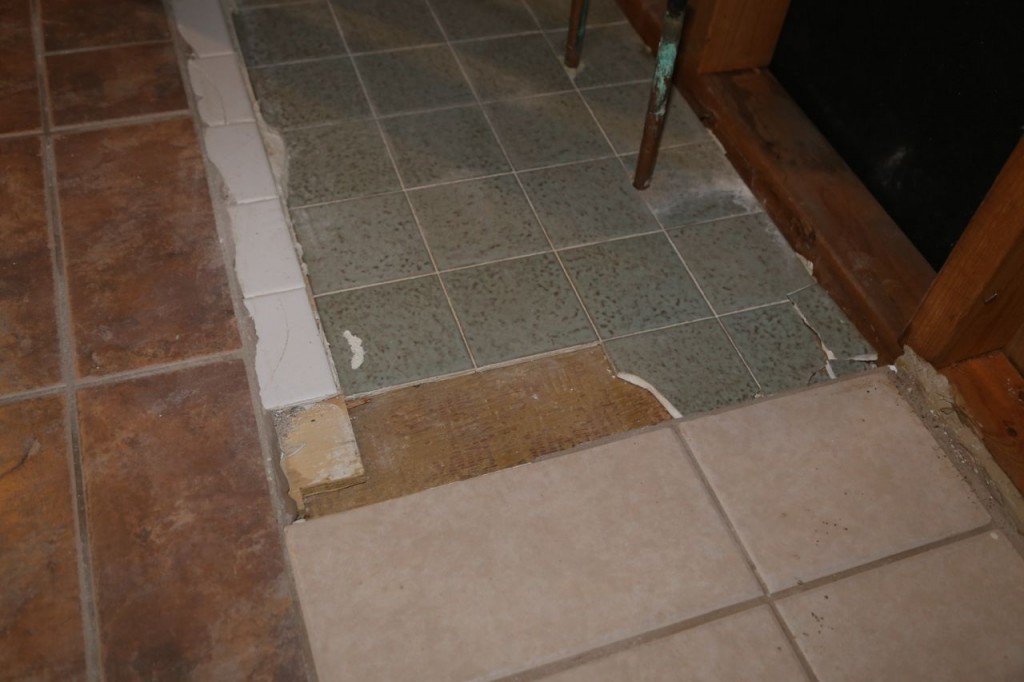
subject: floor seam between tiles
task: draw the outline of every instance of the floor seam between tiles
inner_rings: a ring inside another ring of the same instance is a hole
[[[645,631],[557,660],[511,674],[488,678],[492,682],[532,682],[542,680],[550,676],[626,651],[720,620],[763,606],[767,605],[767,600],[763,595],[741,601],[649,630]]]
[[[440,275],[438,265],[412,201],[409,196],[404,179],[396,161],[390,142],[378,117],[377,107],[366,86],[359,66],[353,58],[352,63],[354,73],[371,112],[375,124],[392,168],[398,181],[406,204],[410,211],[433,269],[433,274],[437,279],[450,311],[472,367],[476,369],[478,364],[444,280]],[[346,52],[348,51],[348,42],[346,38],[333,3],[328,2],[327,6]],[[341,379],[338,375],[338,384],[341,385]]]
[[[84,467],[78,418],[74,332],[70,308],[70,298],[52,133],[50,95],[45,59],[41,0],[33,0],[30,4],[34,58],[37,74],[42,131],[39,138],[43,176],[45,210],[51,249],[51,266],[54,279],[55,308],[61,363],[62,391],[65,397],[66,455],[73,499],[71,500],[74,526],[85,676],[90,680],[102,680],[100,628],[93,568],[93,559],[88,525]]]
[[[777,609],[773,596],[735,526],[685,438],[678,427],[672,427],[671,430],[685,458],[696,473],[715,510],[724,523],[733,542],[740,550],[752,574],[758,583],[775,620],[782,631],[805,673],[812,682],[817,682],[818,678],[802,650],[798,645],[793,634]]]
[[[913,547],[815,579],[802,582],[769,595],[769,600],[778,601],[831,584],[908,559],[997,530],[994,521],[990,520],[981,526],[941,538]],[[972,490],[970,496],[976,498]]]
[[[99,51],[129,47],[150,45],[167,44],[172,42],[170,37],[166,38],[110,44],[64,49],[44,52],[44,57],[67,55]]]
[[[50,127],[48,133],[54,135],[62,135],[89,132],[114,128],[160,122],[185,118],[191,116],[191,112],[187,109],[179,109],[170,111],[126,117],[106,119],[83,123],[56,125]]]

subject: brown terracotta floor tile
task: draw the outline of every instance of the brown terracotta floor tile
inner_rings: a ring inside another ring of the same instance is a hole
[[[38,679],[71,680],[84,678],[84,655],[73,512],[73,496],[69,471],[63,397],[54,396],[0,406],[0,573],[3,585],[0,591],[0,678],[7,680]]]
[[[0,140],[0,394],[28,390],[56,383],[60,380],[59,351],[54,303],[54,290],[44,200],[43,178],[38,137]]]
[[[42,0],[42,14],[46,49],[50,51],[113,45],[124,43],[166,39],[170,37],[168,25],[160,0]]]
[[[239,361],[197,368],[81,391],[79,405],[89,527],[91,536],[103,663],[108,679],[291,679],[303,676],[302,633],[289,586],[279,530],[271,506],[244,368]]]
[[[47,56],[54,125],[66,125],[187,109],[187,103],[173,47],[169,42]]]
[[[0,0],[0,134],[36,130],[41,126],[38,92],[30,21],[29,2],[25,0]]]
[[[184,119],[58,137],[56,154],[78,371],[83,375],[105,374],[239,347],[239,342],[198,144],[190,120]]]

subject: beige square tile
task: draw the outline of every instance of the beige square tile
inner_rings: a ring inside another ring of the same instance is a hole
[[[785,682],[808,679],[791,647],[767,606],[763,606],[641,645],[545,678],[544,682],[621,682],[658,681],[717,682],[747,680],[762,682]]]
[[[662,429],[611,444],[433,489],[418,494],[289,527],[286,535],[320,680],[450,680],[489,679],[570,656],[761,594],[759,587],[671,431]]]
[[[930,435],[884,373],[879,372],[686,423],[682,431],[768,587],[775,591],[983,525],[989,518]]]
[[[895,680],[903,682],[975,682],[1024,680],[1024,561],[998,532],[986,533],[787,598],[779,602],[779,609],[821,682]]]

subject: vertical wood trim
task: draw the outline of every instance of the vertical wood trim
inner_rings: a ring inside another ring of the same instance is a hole
[[[683,68],[689,75],[697,75],[766,67],[770,64],[789,5],[789,0],[691,0],[687,12],[688,29],[683,40]]]
[[[1017,370],[1024,374],[1024,326],[1022,326],[1013,340],[1007,346],[1004,352],[1011,362],[1016,366]],[[1024,277],[1024,273],[1022,273],[1021,277]]]
[[[935,366],[941,368],[1012,345],[1024,326],[1024,140],[1017,146],[926,295],[905,336],[905,343]]]

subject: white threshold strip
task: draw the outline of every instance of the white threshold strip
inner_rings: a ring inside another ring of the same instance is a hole
[[[322,334],[287,218],[282,191],[277,187],[248,91],[241,61],[218,0],[171,0],[171,7],[178,31],[192,51],[188,63],[188,86],[192,89],[203,130],[203,146],[210,164],[215,168],[223,184],[224,196],[213,197],[229,215],[235,252],[235,270],[246,308],[254,323],[257,336],[255,365],[263,408],[274,411],[335,396],[339,388],[326,341]]]

